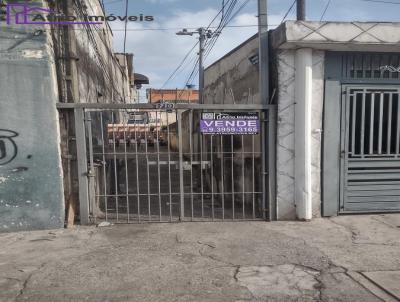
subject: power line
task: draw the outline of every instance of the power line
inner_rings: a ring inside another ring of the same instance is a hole
[[[400,2],[387,1],[383,0],[361,0],[359,1],[370,2],[380,3],[393,4],[400,5]]]
[[[207,29],[213,28],[211,26],[213,22],[217,19],[220,14],[222,15],[221,18],[221,20],[218,26],[219,26],[224,18],[225,8],[228,4],[229,3],[235,0],[228,0],[227,2],[223,1],[222,6],[222,7],[215,17],[212,20],[207,27]]]
[[[205,52],[205,57],[207,56],[209,52],[218,37],[224,26],[227,19],[228,20],[229,19],[236,5],[238,0],[233,0],[231,1],[226,3],[223,7],[224,8],[229,2],[229,7],[228,7],[226,12],[220,22],[213,36],[210,41],[206,43]],[[193,68],[193,69],[186,82],[185,86],[189,84],[196,76],[198,72],[199,58]]]
[[[225,20],[229,19],[229,17],[231,14],[238,0],[229,0],[225,3],[224,1],[221,9],[218,13],[212,20],[206,30],[209,30],[212,24],[221,13],[224,12],[223,18],[221,20],[215,31],[213,36],[211,40],[215,40],[217,37],[225,21]],[[194,78],[197,74],[199,70],[198,66],[200,65],[200,55],[197,59],[195,64],[185,84],[186,87]],[[206,51],[210,44],[206,42]],[[229,5],[225,14],[225,8],[229,3]]]
[[[293,8],[297,1],[298,0],[294,0],[294,1],[287,11],[283,18],[281,22],[281,25],[285,20],[286,18],[289,14]]]
[[[322,14],[320,18],[320,23],[323,19],[323,18],[325,15],[328,9],[331,2],[331,0],[328,0],[328,1]]]
[[[193,47],[189,50],[183,59],[177,67],[171,74],[169,77],[162,86],[161,88],[164,88],[169,81],[174,78],[181,67],[183,66],[187,59],[193,51],[197,46],[200,43],[198,42],[196,43],[195,43]]]
[[[227,11],[225,15],[223,21],[222,19],[218,27],[215,31],[215,33],[213,37],[211,39],[206,45],[206,50],[205,57],[207,57],[209,53],[214,46],[219,37],[219,36],[222,32],[223,28],[227,25],[227,21],[229,20],[232,13],[234,9],[237,4],[237,0],[234,2],[232,2]]]
[[[183,28],[190,30],[195,30],[199,28],[199,27],[194,28],[192,27],[186,27],[182,26],[184,27],[174,28],[168,28],[170,27],[164,28],[142,28],[138,29],[130,28],[132,29],[127,28],[127,32],[133,31],[131,32],[152,31],[173,31],[180,30]],[[254,24],[250,25],[229,25],[224,27],[227,28],[231,28],[233,29],[238,28],[243,28],[258,27],[258,25]],[[75,31],[84,31],[87,29],[81,28],[72,28],[72,27],[68,30]],[[126,30],[123,28],[120,28],[116,29],[110,29],[113,31],[111,32],[124,31]],[[104,30],[100,27],[94,27],[94,31],[101,31]],[[269,24],[269,26],[278,26],[281,24]],[[210,29],[217,28],[216,26],[212,26],[214,27],[210,27]]]
[[[227,27],[227,26],[240,12],[250,1],[251,0],[248,0],[244,1],[234,14],[228,18],[228,20],[224,23],[222,28],[221,28],[220,32],[222,32],[223,29]],[[219,37],[218,35],[215,40],[213,42],[210,48],[207,52],[205,56],[206,57],[208,56],[214,47]]]

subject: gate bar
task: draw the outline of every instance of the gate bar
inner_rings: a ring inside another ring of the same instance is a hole
[[[179,155],[179,165],[180,185],[180,221],[183,221],[185,216],[184,213],[184,208],[185,196],[184,192],[183,171],[183,148],[182,121],[182,111],[178,109],[177,114],[178,134]]]
[[[86,148],[86,137],[85,133],[84,112],[83,108],[75,108],[74,112],[75,124],[75,131],[77,151],[78,172],[79,192],[80,214],[80,222],[83,226],[89,224],[89,208],[88,175],[88,168]]]
[[[277,107],[274,106],[269,109],[267,113],[268,115],[268,127],[267,131],[268,133],[268,149],[266,143],[263,143],[262,145],[264,156],[263,158],[267,157],[268,182],[268,220],[273,221],[277,220],[277,214],[276,191],[276,146],[277,124]],[[264,199],[266,199],[267,195],[264,190]],[[264,128],[265,130],[265,123],[264,123]],[[264,130],[264,134],[266,131]],[[264,180],[264,184],[266,183]]]

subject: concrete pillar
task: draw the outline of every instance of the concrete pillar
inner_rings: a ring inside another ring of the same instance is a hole
[[[295,194],[296,214],[298,219],[303,220],[312,220],[312,214],[311,178],[311,115],[312,93],[312,49],[303,48],[296,51],[295,60],[295,149]]]

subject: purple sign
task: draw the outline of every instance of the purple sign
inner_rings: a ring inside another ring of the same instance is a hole
[[[210,135],[214,134],[225,135],[257,135],[260,131],[260,122],[258,113],[254,112],[222,112],[220,113],[202,113],[202,117],[200,121],[200,130],[202,134],[208,134]]]

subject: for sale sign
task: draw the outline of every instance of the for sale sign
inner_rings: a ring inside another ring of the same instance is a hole
[[[213,135],[211,134],[224,135],[257,135],[260,131],[260,125],[259,114],[256,112],[224,112],[214,113],[207,112],[209,113],[202,113],[200,124],[200,129],[202,134],[206,134]]]

